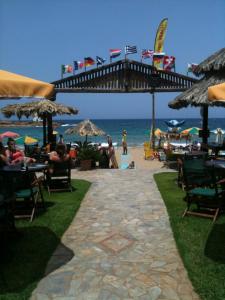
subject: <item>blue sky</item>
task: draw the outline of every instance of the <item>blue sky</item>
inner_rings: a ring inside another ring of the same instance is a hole
[[[168,17],[168,25],[164,48],[165,53],[176,57],[176,71],[186,75],[188,63],[199,63],[213,53],[224,47],[225,11],[225,0],[190,0],[186,1],[174,0],[116,0],[112,1],[100,0],[38,0],[0,0],[0,56],[1,68],[6,70],[49,82],[60,79],[60,64],[71,64],[75,60],[82,60],[86,55],[95,58],[96,55],[109,59],[109,48],[124,48],[125,45],[137,45],[139,52],[144,48],[153,49],[156,32],[160,22],[163,18]],[[110,118],[151,118],[151,96],[147,94],[58,94],[57,98],[58,102],[77,107],[80,111],[76,118]],[[170,110],[167,103],[175,97],[178,93],[157,93],[156,98],[156,117],[160,118],[199,117],[199,109]],[[210,117],[223,117],[225,113],[224,109],[212,108],[209,113]],[[128,56],[132,59],[140,60],[140,54]],[[1,101],[0,106],[5,106],[13,101]]]

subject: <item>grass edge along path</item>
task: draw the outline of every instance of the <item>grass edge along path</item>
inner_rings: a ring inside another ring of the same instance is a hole
[[[225,216],[221,215],[213,225],[212,220],[193,216],[189,216],[182,218],[182,214],[187,204],[183,200],[185,193],[182,189],[177,187],[176,181],[177,177],[177,173],[162,173],[153,175],[166,206],[177,247],[194,288],[202,300],[225,300]]]
[[[0,248],[0,299],[9,300],[21,299],[22,300],[28,299],[40,280],[44,277],[44,273],[48,262],[54,251],[59,244],[62,236],[71,223],[78,210],[83,199],[91,184],[84,180],[72,180],[73,192],[53,193],[49,196],[47,192],[44,192],[45,203],[47,209],[41,214],[37,215],[31,224],[28,220],[16,221],[16,227],[18,230],[19,234],[7,236]],[[72,254],[69,248],[68,253]]]

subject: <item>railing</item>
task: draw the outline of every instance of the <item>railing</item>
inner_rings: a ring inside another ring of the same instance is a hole
[[[105,92],[110,93],[117,92],[115,93],[124,92],[149,92],[158,91],[162,92],[171,91],[183,91],[191,87],[197,80],[177,73],[160,70],[156,70],[153,66],[134,61],[126,60],[122,60],[114,63],[110,64],[84,72],[56,81],[52,82],[55,86],[57,92],[63,92],[72,93],[79,92],[94,93],[99,92],[97,93]]]

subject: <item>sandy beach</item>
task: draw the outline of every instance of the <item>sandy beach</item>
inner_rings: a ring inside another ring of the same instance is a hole
[[[129,161],[129,163],[132,161],[134,161],[136,170],[137,169],[161,169],[163,166],[163,162],[161,162],[157,159],[151,160],[145,160],[144,157],[144,151],[143,147],[128,147],[128,156],[122,156],[122,160]],[[115,149],[117,159],[119,166],[120,167],[121,167],[121,163],[122,147],[117,147],[119,148]]]

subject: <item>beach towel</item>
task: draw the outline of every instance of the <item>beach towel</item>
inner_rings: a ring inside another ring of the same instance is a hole
[[[126,169],[128,168],[131,161],[131,156],[129,154],[125,155],[121,154],[120,165],[120,169]]]

